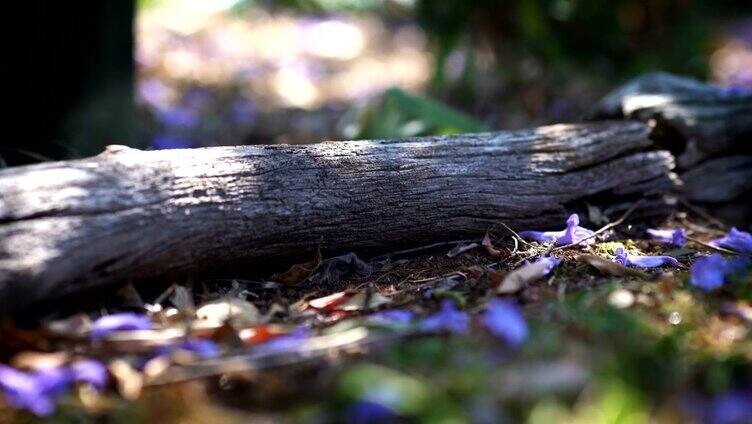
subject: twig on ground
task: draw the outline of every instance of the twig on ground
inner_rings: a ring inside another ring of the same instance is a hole
[[[390,258],[396,256],[412,253],[418,252],[431,249],[442,246],[473,242],[477,241],[477,239],[465,239],[463,240],[458,240],[434,243],[427,245],[417,247],[408,249],[391,252],[375,257],[370,260],[372,262]]]
[[[738,255],[738,252],[715,246],[712,245],[690,236],[685,237],[691,241],[695,243],[711,249],[713,249],[724,253]]]
[[[718,219],[713,217],[698,207],[694,205],[683,199],[680,199],[680,203],[692,212],[711,223],[715,225],[724,231],[728,231],[728,226]]]

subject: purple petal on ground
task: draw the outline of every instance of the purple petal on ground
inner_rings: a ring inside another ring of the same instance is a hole
[[[543,243],[553,242],[557,245],[576,244],[582,244],[584,245],[593,243],[595,240],[587,237],[592,236],[593,231],[587,229],[579,226],[579,218],[577,214],[572,214],[567,220],[567,229],[559,231],[547,231],[543,232],[537,231],[523,231],[518,234],[525,239],[534,240]]]
[[[563,236],[557,239],[555,244],[557,245],[578,244],[585,245],[594,243],[595,241],[591,236],[595,233],[588,229],[579,226],[579,218],[577,214],[571,214],[567,221],[567,226]]]
[[[736,227],[732,227],[728,234],[721,238],[713,240],[709,243],[714,246],[728,249],[737,252],[747,254],[752,253],[752,236],[749,232],[739,231]]]
[[[654,239],[666,244],[669,244],[680,247],[686,243],[686,234],[682,228],[671,230],[647,229],[647,233]]]
[[[147,316],[128,312],[125,313],[121,313],[103,316],[98,319],[93,323],[91,335],[93,339],[97,340],[102,338],[113,332],[119,331],[142,330],[152,329],[152,323]]]
[[[70,365],[70,370],[75,381],[88,383],[98,390],[103,390],[106,386],[109,379],[109,375],[106,367],[101,362],[90,359],[82,359]]]
[[[457,310],[451,300],[444,300],[441,305],[441,309],[436,313],[426,318],[421,322],[420,327],[421,331],[432,332],[447,331],[455,333],[463,333],[467,331],[469,326],[470,318],[465,312]]]
[[[544,272],[541,277],[549,274],[557,266],[563,261],[555,257],[540,257],[533,263],[542,263],[546,265]]]
[[[207,359],[219,356],[220,352],[219,348],[216,343],[210,340],[200,339],[187,339],[178,343],[160,347],[156,352],[156,356],[169,355],[180,350],[193,353],[199,356],[199,357]]]
[[[404,325],[408,324],[412,321],[414,316],[413,312],[408,310],[402,309],[394,309],[376,313],[369,316],[368,320],[375,323],[384,324],[395,324]]]
[[[159,111],[157,116],[160,122],[162,122],[167,128],[186,129],[190,129],[196,126],[199,121],[199,116],[196,111],[187,107],[174,107]]]
[[[52,387],[57,386],[51,382],[41,379],[36,375],[25,373],[10,367],[0,364],[0,390],[8,404],[15,408],[27,410],[38,416],[43,417],[48,416],[55,411],[55,401],[53,394],[45,391],[45,387]]]
[[[714,398],[710,403],[708,410],[707,422],[711,422],[717,424],[725,424],[748,423],[752,422],[752,394],[745,391],[730,391]]]
[[[546,232],[534,231],[523,231],[518,234],[524,239],[533,240],[542,243],[547,243],[552,242],[556,240],[560,237],[564,235],[564,231],[550,231]]]
[[[739,257],[730,259],[726,259],[719,254],[714,254],[697,260],[693,264],[690,271],[691,276],[690,280],[691,284],[703,290],[708,291],[713,290],[723,285],[729,277],[735,277],[745,272],[750,264],[748,258]]]
[[[615,262],[616,262],[624,266],[630,266],[644,268],[653,268],[663,266],[668,266],[677,267],[681,265],[675,258],[668,256],[649,256],[631,255],[626,252],[625,249],[620,247],[616,251]]]
[[[529,331],[527,324],[521,311],[517,305],[511,302],[497,299],[490,302],[488,308],[481,318],[482,324],[494,335],[504,340],[511,346],[518,346],[527,339]]]
[[[257,113],[257,109],[253,102],[246,99],[238,99],[233,102],[231,106],[231,116],[236,123],[244,125],[250,125],[254,123]]]
[[[348,406],[345,410],[345,422],[355,424],[384,423],[395,422],[398,417],[391,409],[380,403],[371,401],[361,400]]]
[[[298,327],[293,332],[273,339],[259,346],[258,350],[263,353],[268,354],[274,354],[292,352],[298,350],[312,335],[310,329],[303,327]]]

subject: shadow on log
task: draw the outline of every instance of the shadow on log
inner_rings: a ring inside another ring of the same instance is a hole
[[[240,265],[247,267],[308,256],[319,246],[327,253],[350,251],[372,253],[436,241],[479,236],[489,227],[501,221],[516,229],[559,227],[578,200],[627,205],[637,198],[659,198],[674,187],[672,177],[673,157],[668,151],[650,151],[649,128],[640,122],[603,122],[590,124],[557,125],[519,131],[399,140],[332,142],[313,145],[246,146],[148,152],[116,146],[93,158],[8,169],[0,172],[0,301],[13,310],[29,303],[116,284]]]

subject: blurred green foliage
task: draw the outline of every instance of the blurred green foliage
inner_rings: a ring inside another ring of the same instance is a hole
[[[371,102],[362,110],[358,112],[356,119],[345,126],[345,134],[348,138],[359,139],[400,138],[424,135],[448,135],[461,133],[480,132],[489,130],[484,124],[461,112],[434,100],[404,91],[398,88],[389,88],[381,98]]]

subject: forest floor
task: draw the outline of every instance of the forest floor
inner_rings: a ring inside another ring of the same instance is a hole
[[[752,317],[750,273],[709,292],[691,284],[690,267],[699,259],[717,251],[705,243],[725,234],[728,229],[712,218],[683,208],[663,222],[662,228],[684,228],[689,241],[682,247],[671,247],[645,238],[646,226],[627,220],[597,235],[594,244],[557,249],[536,242],[526,243],[501,226],[490,234],[491,245],[479,239],[440,244],[363,260],[354,255],[316,259],[260,280],[206,280],[174,284],[161,293],[148,295],[137,286],[129,286],[90,310],[63,317],[54,310],[36,326],[22,327],[6,321],[2,329],[2,361],[26,371],[26,389],[5,387],[5,401],[0,401],[0,423],[34,420],[29,410],[54,422],[84,422],[105,419],[114,422],[447,422],[745,422],[752,407],[752,392],[744,385],[752,374],[749,328]],[[85,357],[105,366],[104,381],[83,377],[53,393],[48,390],[50,370],[71,369]],[[632,254],[667,255],[678,259],[679,266],[641,270],[616,266],[612,257],[620,246]],[[525,263],[548,255],[562,260],[550,273],[534,272],[514,288],[512,271],[531,268]],[[103,315],[120,321],[106,324]]]

